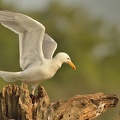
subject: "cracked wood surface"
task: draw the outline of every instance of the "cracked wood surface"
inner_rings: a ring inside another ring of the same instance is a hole
[[[11,120],[9,119],[16,120],[91,120],[97,117],[101,114],[108,110],[110,108],[115,107],[118,102],[118,98],[113,94],[106,94],[99,92],[101,93],[91,94],[81,95],[77,95],[65,101],[58,101],[54,103],[50,101],[46,91],[45,91],[44,87],[40,86],[38,89],[38,94],[35,96],[31,96],[30,97],[28,88],[26,84],[21,84],[23,85],[19,87],[19,86],[12,84],[14,85],[9,85],[5,86],[0,94],[0,120]]]

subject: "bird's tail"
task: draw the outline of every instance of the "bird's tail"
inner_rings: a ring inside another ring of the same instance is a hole
[[[2,77],[5,81],[10,82],[15,82],[17,79],[19,75],[19,72],[12,72],[0,71],[0,77]]]

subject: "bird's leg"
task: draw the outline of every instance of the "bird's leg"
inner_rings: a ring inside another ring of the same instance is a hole
[[[32,95],[34,95],[34,93],[35,89],[32,90]]]
[[[35,90],[38,84],[34,84],[33,86],[32,84],[32,90],[33,88],[32,92],[32,95],[34,95]]]
[[[38,84],[34,84],[33,86],[32,84],[32,89],[33,89],[31,94],[30,95],[30,96],[32,100],[33,105],[34,104],[36,100],[37,95],[36,97],[34,94],[35,90]]]

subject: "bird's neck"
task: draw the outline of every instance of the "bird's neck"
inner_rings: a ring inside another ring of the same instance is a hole
[[[52,60],[53,60],[53,66],[58,70],[62,65],[63,64],[59,58],[55,56]]]

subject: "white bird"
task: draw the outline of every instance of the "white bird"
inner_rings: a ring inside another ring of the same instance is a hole
[[[20,62],[20,66],[22,69],[22,71],[18,72],[14,72],[0,71],[0,75],[4,80],[9,82],[13,82],[18,81],[16,80],[22,81],[31,85],[33,90],[32,89],[32,93],[33,95],[36,87],[40,82],[53,77],[58,69],[60,68],[63,63],[68,63],[74,69],[76,69],[75,65],[72,62],[68,54],[67,54],[63,52],[58,53],[54,58],[52,58],[55,51],[57,47],[57,43],[48,35],[45,32],[45,28],[42,24],[35,20],[25,15],[18,13],[5,10],[0,10],[0,23],[4,26],[8,28],[13,31],[19,35],[19,42]]]

